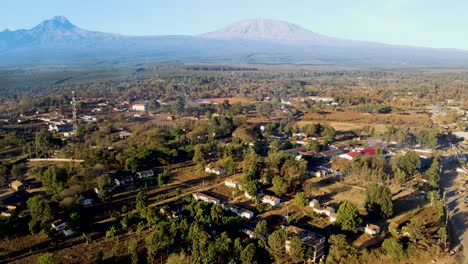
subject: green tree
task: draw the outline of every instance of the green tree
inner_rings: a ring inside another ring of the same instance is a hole
[[[169,170],[166,169],[164,170],[160,174],[159,173],[157,177],[158,181],[158,185],[161,186],[165,184],[169,183],[170,178],[171,174],[170,174]]]
[[[425,238],[423,233],[424,231],[425,225],[423,220],[419,217],[413,217],[410,222],[403,227],[403,232],[408,234],[410,239],[413,243],[415,243],[420,240],[424,240]]]
[[[199,144],[194,147],[194,155],[192,161],[197,164],[197,165],[202,166],[205,164],[205,161],[204,154],[202,149],[202,145]]]
[[[188,256],[183,252],[179,253],[174,253],[170,255],[169,256],[167,259],[166,264],[191,264],[192,262]]]
[[[309,140],[311,141],[307,142],[306,146],[307,150],[309,150],[315,152],[319,152],[320,150],[320,145],[318,141],[314,140]]]
[[[137,194],[136,201],[136,208],[138,212],[142,218],[146,218],[147,209],[148,203],[148,198],[146,192],[141,191]]]
[[[255,244],[251,243],[250,243],[243,249],[241,253],[240,258],[243,264],[256,264],[257,262],[255,261],[256,253],[256,248]]]
[[[295,197],[295,201],[298,206],[307,206],[308,200],[304,192],[300,192],[296,193]]]
[[[25,177],[25,168],[24,164],[17,164],[13,165],[10,172],[12,177],[16,179],[17,180],[22,181]]]
[[[255,237],[258,239],[266,239],[268,235],[268,231],[267,222],[264,220],[262,220],[258,222],[254,230]]]
[[[277,175],[273,178],[272,182],[273,186],[273,190],[276,195],[281,196],[285,194],[287,192],[288,184],[284,179],[284,178],[278,175]]]
[[[301,240],[298,236],[294,236],[290,241],[290,246],[289,253],[291,257],[292,262],[295,263],[303,263],[304,261],[304,250],[303,245]]]
[[[390,190],[387,186],[376,184],[378,183],[373,183],[367,188],[365,196],[364,206],[368,212],[375,215],[379,215],[384,218],[390,217],[393,213],[393,206],[392,195]]]
[[[9,178],[8,171],[7,167],[3,164],[0,164],[0,183],[3,189],[4,184],[7,183],[7,182]]]
[[[440,173],[440,164],[437,158],[434,158],[430,167],[426,172],[426,177],[428,182],[431,187],[439,189],[440,176],[439,171]]]
[[[64,184],[68,181],[68,177],[67,172],[64,168],[60,168],[56,166],[50,166],[43,172],[41,180],[42,180],[44,187],[45,187],[48,194],[56,196],[57,195],[63,190]]]
[[[227,156],[223,161],[223,167],[225,168],[226,172],[227,175],[231,175],[235,173],[236,167],[236,165],[232,157],[233,156]]]
[[[268,237],[268,249],[270,253],[273,257],[277,263],[282,263],[285,257],[285,244],[287,237],[287,231],[284,229],[280,229],[275,231]]]
[[[333,142],[335,138],[336,134],[336,132],[334,128],[330,126],[326,126],[324,130],[322,131],[321,136],[322,136],[324,141],[324,145],[326,145],[330,142]]]
[[[382,248],[384,252],[388,255],[391,255],[393,259],[397,261],[402,259],[405,258],[405,254],[402,243],[397,239],[393,237],[392,237],[385,239],[383,243],[382,244]]]
[[[36,195],[28,199],[26,203],[31,215],[31,219],[29,224],[30,230],[33,234],[39,231],[39,228],[42,228],[48,226],[53,218],[53,213],[51,208],[48,202],[40,195]]]
[[[438,233],[439,238],[440,238],[442,243],[444,243],[444,248],[447,248],[447,240],[448,236],[446,227],[445,226],[441,226],[438,230],[437,235]]]
[[[112,182],[110,178],[107,174],[105,174],[96,178],[96,188],[98,191],[98,197],[103,201],[107,200],[110,196],[110,191],[112,184]]]
[[[55,261],[55,257],[53,253],[43,253],[37,260],[37,264],[52,264],[56,263]]]
[[[157,255],[161,252],[165,250],[169,244],[170,240],[166,237],[167,231],[163,223],[159,223],[153,228],[153,232],[148,236],[145,239],[147,251],[147,257],[148,263],[152,263]]]
[[[340,206],[337,212],[337,217],[335,223],[336,225],[340,226],[342,230],[356,232],[358,227],[362,222],[362,220],[358,212],[357,208],[353,203],[346,201],[340,205]]]
[[[403,177],[401,180],[405,181],[416,172],[416,169],[420,167],[421,163],[421,161],[418,155],[413,151],[409,151],[404,155],[397,155],[392,161],[392,166],[394,173],[398,175],[399,173]]]
[[[329,252],[329,254],[327,258],[327,263],[346,263],[348,262],[346,260],[350,257],[356,256],[358,252],[356,248],[348,242],[345,235],[341,234],[336,234],[338,235],[331,235],[328,241],[330,245]]]

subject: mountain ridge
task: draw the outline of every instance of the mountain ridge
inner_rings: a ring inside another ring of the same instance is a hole
[[[73,61],[107,61],[112,64],[114,60],[125,61],[180,61],[184,63],[270,63],[307,64],[312,63],[350,65],[385,65],[468,65],[468,51],[462,50],[423,48],[344,39],[325,36],[286,21],[267,19],[249,19],[236,22],[214,31],[194,36],[175,35],[149,36],[129,36],[85,30],[75,25],[63,16],[57,16],[40,23],[31,29],[7,30],[0,32],[0,64],[5,65],[31,63],[45,64],[55,62],[65,63]]]

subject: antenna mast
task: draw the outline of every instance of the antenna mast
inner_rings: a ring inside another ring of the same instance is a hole
[[[72,91],[72,110],[73,118],[72,116],[73,120],[73,130],[77,130],[77,113],[76,106],[75,91]]]

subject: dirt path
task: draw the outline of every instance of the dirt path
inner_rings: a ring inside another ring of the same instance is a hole
[[[441,186],[446,189],[446,202],[448,206],[448,213],[449,219],[448,228],[451,245],[451,249],[461,246],[463,247],[464,262],[462,263],[468,264],[468,241],[467,226],[468,210],[461,197],[457,193],[457,186],[462,176],[455,171],[456,165],[452,162],[444,159],[443,164],[443,171],[441,175]]]

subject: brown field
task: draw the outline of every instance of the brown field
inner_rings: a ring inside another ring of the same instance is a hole
[[[311,121],[329,123],[333,122],[344,123],[351,123],[365,126],[366,125],[386,124],[389,125],[393,123],[399,125],[397,124],[418,125],[425,125],[432,124],[431,118],[429,113],[413,113],[415,112],[407,113],[400,113],[378,114],[371,114],[352,111],[346,111],[344,112],[333,112],[313,113],[309,113],[305,114],[302,118],[303,121]]]
[[[217,103],[223,103],[224,100],[228,100],[230,104],[237,102],[241,102],[243,104],[248,103],[252,103],[256,101],[250,98],[242,97],[227,97],[225,98],[204,98],[204,100],[211,101]]]

